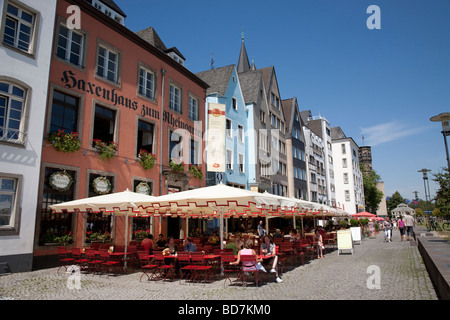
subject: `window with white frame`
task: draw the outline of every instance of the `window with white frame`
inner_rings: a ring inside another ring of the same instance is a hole
[[[236,110],[239,108],[237,106],[237,102],[236,98],[233,97],[232,100],[232,106],[234,110]]]
[[[345,158],[342,159],[342,164],[343,168],[347,168],[347,159]]]
[[[97,66],[97,75],[110,81],[116,83],[118,82],[119,58],[119,54],[112,50],[101,45],[100,45],[98,49]]]
[[[232,123],[230,119],[226,119],[226,136],[228,137],[232,137]]]
[[[16,209],[16,203],[18,178],[5,177],[0,174],[0,225],[0,229],[7,227],[13,227]]]
[[[348,177],[348,173],[343,173],[343,178],[344,184],[348,184],[349,182]]]
[[[7,82],[0,82],[0,141],[7,141],[16,142],[24,140],[24,127],[26,90],[14,84]]]
[[[143,96],[150,99],[154,99],[155,95],[155,77],[154,73],[140,66],[139,71],[139,78],[138,93]]]
[[[267,141],[268,139],[266,134],[260,130],[259,135],[259,148],[265,151],[268,151],[268,145]]]
[[[61,24],[59,30],[57,49],[56,55],[60,58],[73,64],[77,66],[82,66],[83,58],[84,35]]]
[[[231,149],[227,149],[226,152],[226,166],[228,170],[232,170],[233,166],[233,153]]]
[[[33,49],[33,41],[36,15],[11,3],[7,3],[6,15],[4,23],[3,38],[3,43],[11,46],[19,50],[27,53],[31,53]]]
[[[240,153],[238,154],[239,168],[239,172],[243,173],[244,171],[244,154]]]
[[[345,190],[345,201],[350,201],[350,191],[349,190]]]
[[[169,107],[170,109],[178,112],[181,113],[181,89],[178,87],[172,84],[170,84],[169,89]]]
[[[239,142],[244,143],[244,129],[242,125],[238,125],[238,136]]]
[[[188,115],[190,119],[194,120],[198,120],[199,118],[199,100],[191,96],[189,96],[188,111]]]

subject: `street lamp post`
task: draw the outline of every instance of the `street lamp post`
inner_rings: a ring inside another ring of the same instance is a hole
[[[417,172],[422,172],[423,174],[424,185],[425,193],[425,200],[427,204],[428,202],[428,198],[430,197],[429,190],[429,184],[428,187],[428,193],[427,190],[427,184],[428,180],[427,173],[428,172],[432,171],[428,169],[422,169]],[[428,225],[428,217],[426,213],[424,211],[425,218]],[[431,199],[430,200],[431,202]]]
[[[447,113],[442,113],[436,116],[430,118],[431,121],[437,122],[441,122],[442,124],[442,135],[443,133],[445,147],[447,160],[447,169],[450,173],[450,163],[448,147],[447,140],[446,136],[450,135],[450,113],[446,112]]]
[[[427,172],[428,172],[432,171],[428,169],[422,169],[417,172],[422,172],[423,174],[424,185],[425,191],[425,201],[428,202],[428,200],[430,197],[429,188],[429,184],[428,187],[428,193],[427,190],[427,185],[428,179]],[[430,200],[431,202],[431,199]]]

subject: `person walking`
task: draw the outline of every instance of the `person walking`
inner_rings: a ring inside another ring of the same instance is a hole
[[[388,216],[386,219],[383,224],[384,232],[385,235],[384,242],[391,242],[390,236],[391,230],[391,223]]]
[[[400,216],[398,223],[401,239],[401,241],[406,241],[405,230],[405,224],[403,220],[403,218],[404,217]]]
[[[412,240],[413,236],[415,239],[413,228],[415,224],[414,218],[408,213],[406,213],[405,218],[406,234],[407,232],[408,241]]]
[[[260,241],[262,241],[262,240],[266,233],[266,231],[263,227],[263,222],[261,219],[258,226],[257,225],[257,230]]]
[[[316,229],[315,232],[314,239],[317,243],[317,249],[318,259],[323,259],[323,242],[322,235],[320,234],[318,229]]]

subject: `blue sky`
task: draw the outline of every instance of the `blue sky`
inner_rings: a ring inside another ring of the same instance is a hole
[[[207,0],[114,0],[127,15],[126,25],[132,32],[153,26],[168,48],[176,46],[186,58],[186,67],[193,72],[208,70],[213,56],[215,68],[237,63],[243,29],[249,58],[254,59],[257,69],[274,65],[282,99],[298,97],[300,110],[311,110],[313,114],[325,116],[332,126],[340,126],[346,135],[352,137],[358,145],[368,145],[372,146],[373,167],[384,181],[387,197],[398,191],[404,198],[413,198],[413,191],[419,191],[419,198],[425,199],[422,174],[416,171],[426,168],[437,174],[447,163],[440,123],[430,122],[430,117],[450,110],[450,0],[282,0],[278,1],[256,0],[229,0],[225,1]],[[381,29],[369,30],[365,23],[371,15],[365,12],[370,5],[378,5],[381,13]],[[431,195],[435,193],[437,186],[430,178]]]

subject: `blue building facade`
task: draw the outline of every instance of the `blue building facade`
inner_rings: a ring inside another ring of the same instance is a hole
[[[249,155],[248,148],[249,144],[248,131],[248,111],[245,104],[235,64],[227,66],[196,73],[197,76],[210,85],[207,91],[205,112],[207,112],[210,103],[225,104],[226,128],[224,133],[225,137],[225,150],[226,170],[222,175],[222,183],[228,185],[244,189],[249,189],[248,183],[249,179]],[[216,172],[207,172],[207,185],[213,185],[219,183]],[[206,131],[208,127],[206,123]]]

